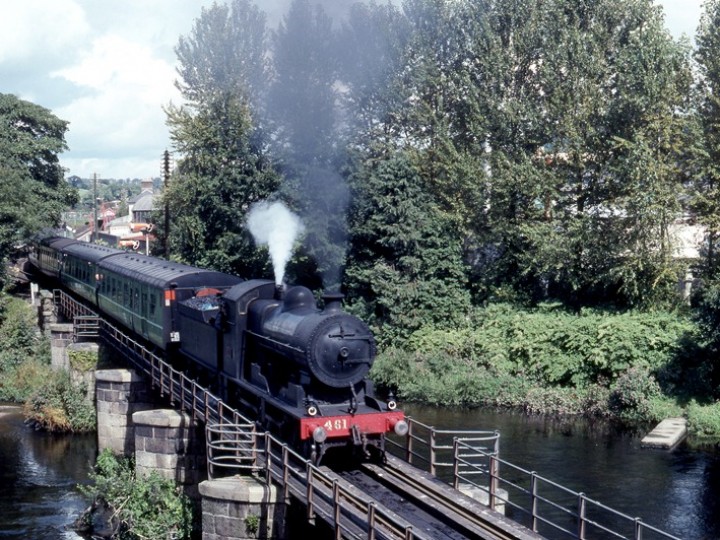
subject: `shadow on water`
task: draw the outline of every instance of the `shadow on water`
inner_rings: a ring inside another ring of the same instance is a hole
[[[88,481],[87,474],[96,457],[96,440],[94,435],[53,435],[34,431],[25,425],[19,408],[0,406],[0,518],[0,539],[80,539],[75,533],[65,530],[87,505],[76,489],[76,485]]]
[[[533,471],[574,491],[583,492],[590,498],[632,517],[640,517],[645,522],[685,540],[720,540],[720,452],[715,448],[694,448],[685,443],[670,451],[643,449],[639,444],[646,431],[621,429],[607,422],[571,418],[562,419],[483,409],[450,410],[406,404],[405,413],[424,423],[440,429],[455,429],[500,430],[500,458],[518,466]]]

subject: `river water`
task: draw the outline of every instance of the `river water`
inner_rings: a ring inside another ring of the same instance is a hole
[[[445,410],[411,405],[404,407],[407,414],[424,423],[439,429],[453,429],[500,430],[500,459],[538,474],[627,515],[641,518],[644,522],[685,540],[720,540],[720,451],[716,448],[694,448],[684,443],[672,451],[643,449],[639,444],[646,431],[619,430],[605,422],[590,422],[578,419],[556,419],[487,410]]]
[[[0,405],[0,538],[23,540],[81,540],[79,536],[66,529],[88,504],[75,487],[80,483],[87,482],[87,473],[95,462],[96,452],[96,437],[92,435],[73,435],[59,436],[34,431],[24,424],[20,409]]]
[[[590,422],[579,420],[558,420],[485,410],[445,410],[407,405],[405,411],[418,420],[441,429],[501,430],[501,458],[588,496],[628,515],[640,517],[646,522],[685,540],[720,540],[720,453],[714,449],[692,448],[685,444],[672,451],[640,449],[640,440],[644,433],[618,430],[603,422]],[[96,455],[96,436],[54,436],[34,431],[24,425],[19,409],[0,406],[0,539],[35,540],[80,540],[79,536],[66,529],[87,505],[75,487],[85,482]]]

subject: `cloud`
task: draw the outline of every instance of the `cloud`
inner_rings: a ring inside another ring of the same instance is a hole
[[[61,154],[61,162],[71,173],[90,178],[95,171],[104,177],[145,177],[158,175],[162,151],[169,147],[169,138],[162,106],[171,101],[180,102],[174,84],[176,59],[174,49],[180,37],[189,34],[202,9],[210,7],[214,0],[9,0],[2,3],[0,22],[0,92],[11,93],[50,109],[57,117],[70,122],[67,139],[71,151]],[[702,0],[654,0],[665,7],[667,25],[675,37],[683,33],[693,36],[699,20]],[[255,0],[257,5],[267,12],[269,25],[276,26],[291,0]],[[352,1],[348,0],[320,0],[331,15],[337,19]]]
[[[24,0],[17,2],[4,2],[2,8],[2,17],[0,17],[0,67],[17,66],[30,59],[48,62],[56,62],[69,49],[75,48],[91,30],[83,9],[73,0]],[[26,65],[26,69],[31,69]]]
[[[71,120],[67,137],[71,152],[62,163],[72,171],[78,164],[83,166],[82,175],[88,176],[87,164],[92,163],[97,172],[103,176],[127,176],[127,172],[114,169],[124,160],[112,160],[112,170],[103,171],[99,159],[110,159],[117,155],[135,156],[138,160],[149,153],[156,154],[158,163],[163,150],[169,145],[164,113],[161,107],[173,99],[179,99],[179,94],[172,84],[175,78],[174,66],[166,60],[156,56],[154,50],[148,46],[115,34],[106,34],[93,41],[88,51],[80,56],[74,64],[51,73],[51,77],[69,82],[78,88],[77,98],[53,111],[61,118]],[[140,176],[157,175],[159,169],[158,165]],[[89,157],[94,157],[97,161],[87,162]]]

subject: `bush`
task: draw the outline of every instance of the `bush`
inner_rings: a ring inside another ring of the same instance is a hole
[[[24,408],[25,417],[39,428],[54,432],[83,432],[95,430],[96,425],[96,414],[94,405],[86,400],[87,389],[85,384],[76,383],[72,381],[69,372],[64,371],[49,371],[43,383],[36,387],[34,392],[26,402]]]
[[[655,420],[665,414],[676,415],[680,408],[673,400],[663,395],[657,379],[661,377],[665,388],[672,388],[677,395],[680,379],[669,374],[688,353],[688,343],[692,343],[694,326],[690,319],[674,313],[636,313],[614,314],[596,311],[585,311],[579,314],[569,313],[556,306],[542,306],[532,311],[522,310],[506,305],[495,305],[477,311],[468,325],[449,330],[427,327],[414,332],[407,341],[405,349],[388,349],[380,354],[370,374],[378,384],[395,390],[402,399],[440,405],[521,407],[529,413],[579,414],[604,417],[614,415],[626,421]]]
[[[93,500],[93,508],[107,508],[111,523],[106,523],[102,526],[112,528],[114,533],[113,537],[122,540],[132,540],[168,538],[171,534],[179,540],[190,538],[193,524],[192,508],[189,499],[179,491],[174,482],[163,478],[154,472],[146,476],[138,478],[135,474],[135,466],[131,459],[116,457],[106,448],[98,457],[95,468],[90,477],[94,484],[90,486],[79,486],[80,491]],[[93,517],[85,515],[80,521],[86,525],[96,521]]]
[[[567,312],[552,306],[543,306],[533,311],[520,310],[507,306],[493,306],[477,311],[471,325],[450,330],[423,328],[413,333],[406,344],[411,351],[420,351],[426,355],[438,355],[451,358],[458,362],[468,362],[497,372],[522,376],[543,386],[571,386],[580,388],[603,381],[613,381],[628,369],[637,366],[659,371],[668,364],[686,345],[686,337],[694,331],[694,325],[690,320],[675,313],[635,313],[615,314],[587,311],[579,315]]]
[[[470,361],[458,361],[450,356],[439,354],[424,354],[397,349],[390,349],[379,355],[370,374],[371,378],[378,384],[395,391],[400,398],[409,401],[422,401],[430,404],[459,406],[476,405],[515,406],[520,405],[527,390],[528,383],[521,377],[500,373]]]
[[[8,296],[0,296],[0,374],[11,370],[30,358],[38,358],[49,363],[49,356],[41,353],[49,353],[49,349],[42,344],[48,341],[41,336],[37,327],[36,317],[29,305],[22,300]]]
[[[633,367],[620,376],[611,389],[609,401],[610,409],[618,418],[629,421],[637,421],[654,420],[652,413],[652,400],[658,398],[661,394],[660,388],[654,377],[645,369],[641,367]]]
[[[30,358],[23,362],[0,371],[0,401],[4,402],[19,403],[24,403],[36,390],[39,387],[46,383],[52,375],[52,371],[49,365],[34,358]]]
[[[689,403],[687,409],[688,429],[697,439],[704,440],[708,440],[716,444],[720,437],[720,402],[716,402],[708,405],[700,405],[694,400]]]

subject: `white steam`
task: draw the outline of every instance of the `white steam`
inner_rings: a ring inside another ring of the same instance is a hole
[[[263,201],[253,205],[248,213],[247,226],[257,244],[268,246],[275,275],[275,281],[278,285],[282,284],[286,266],[291,256],[294,243],[297,238],[304,230],[304,226],[299,217],[294,214],[281,202],[270,203]]]

